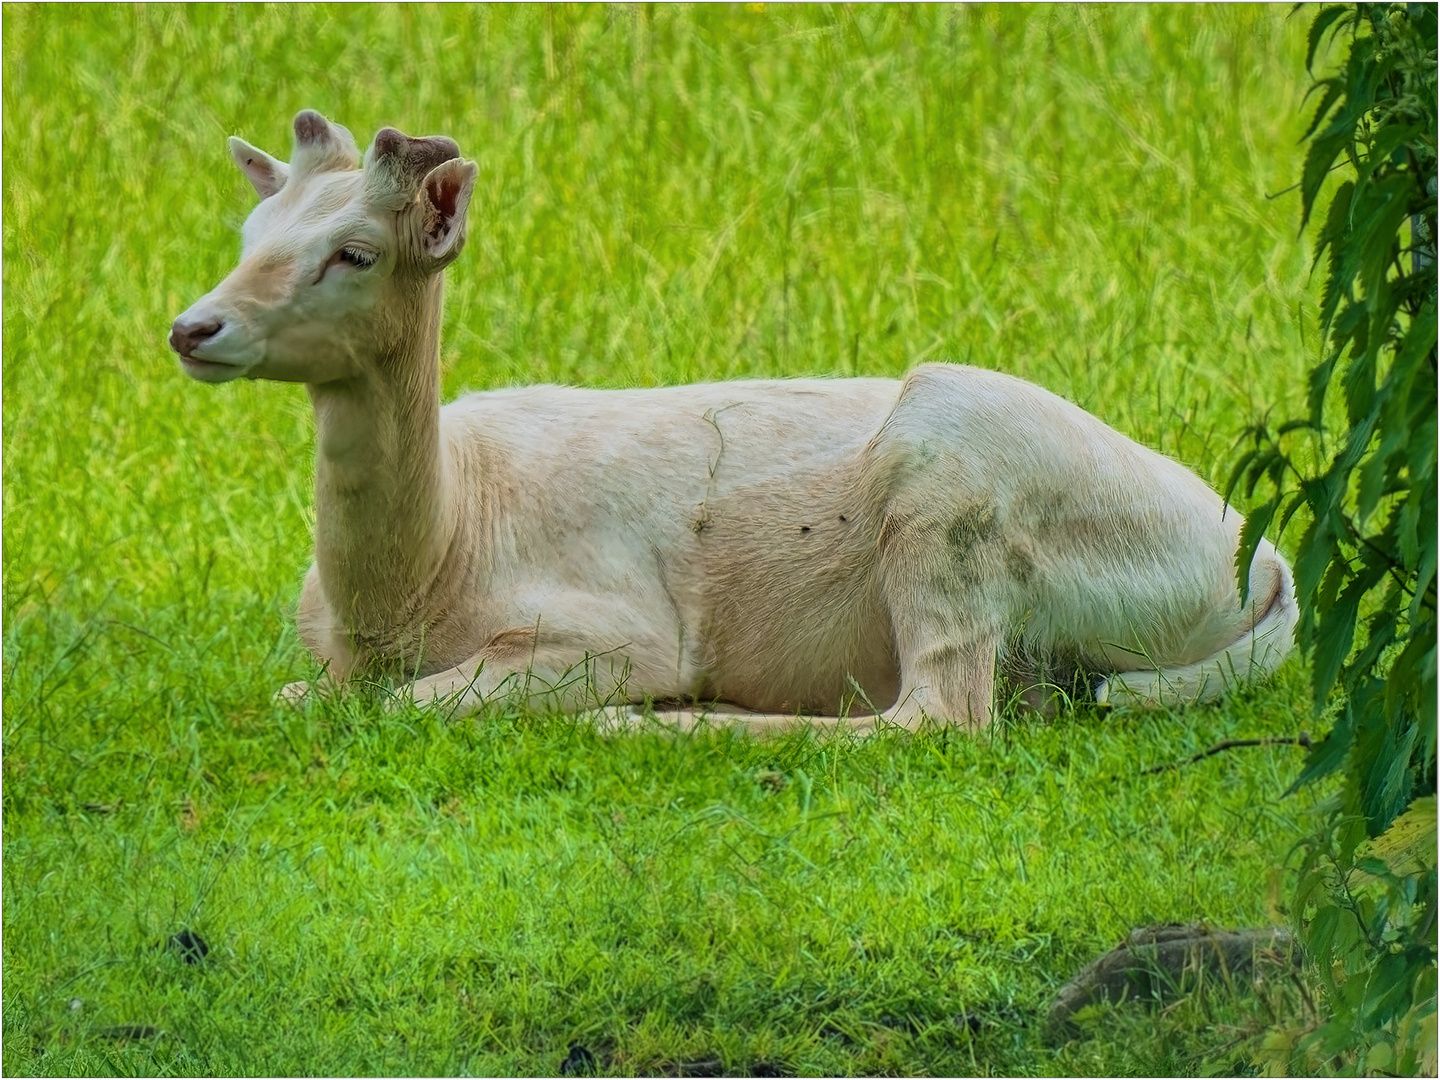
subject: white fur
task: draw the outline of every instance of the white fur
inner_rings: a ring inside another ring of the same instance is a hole
[[[1297,615],[1289,567],[1266,542],[1250,568],[1250,604],[1241,608],[1232,569],[1242,519],[1196,476],[1038,386],[971,366],[923,365],[901,382],[877,379],[728,382],[649,390],[601,391],[544,386],[477,394],[440,408],[438,366],[442,270],[460,251],[475,171],[446,140],[412,140],[386,129],[361,164],[348,132],[302,112],[291,167],[237,142],[232,152],[263,198],[244,230],[244,255],[235,272],[176,321],[171,340],[190,375],[211,383],[243,376],[306,382],[318,424],[316,563],[307,577],[297,620],[304,642],[339,682],[380,666],[409,678],[412,697],[468,710],[511,689],[570,710],[629,703],[728,704],[755,727],[821,715],[855,727],[936,719],[981,726],[991,718],[997,654],[1063,655],[1104,676],[1096,697],[1151,706],[1205,699],[1273,671],[1290,648]],[[373,266],[353,266],[354,246],[374,255]]]

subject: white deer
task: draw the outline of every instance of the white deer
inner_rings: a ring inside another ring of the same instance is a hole
[[[1290,570],[1271,544],[1262,541],[1249,570],[1249,603],[1242,605],[1233,570],[1242,518],[1199,478],[1047,391],[1013,377],[965,366],[921,365],[904,379],[750,380],[620,392],[541,386],[474,394],[441,408],[439,365],[443,270],[461,251],[477,169],[450,139],[381,130],[362,160],[348,131],[310,110],[295,117],[295,149],[288,165],[234,138],[229,149],[261,198],[242,230],[242,259],[229,276],[176,320],[169,340],[188,376],[214,384],[242,377],[306,383],[317,421],[316,556],[296,615],[300,636],[334,682],[381,672],[407,680],[405,699],[468,712],[509,691],[574,712],[610,705],[609,719],[633,722],[643,706],[672,706],[682,728],[717,707],[745,726],[776,727],[802,718],[864,730],[884,722],[915,728],[927,718],[979,728],[993,717],[998,657],[1034,674],[1054,662],[1079,673],[1097,700],[1155,706],[1204,700],[1273,671],[1291,647],[1297,613]]]

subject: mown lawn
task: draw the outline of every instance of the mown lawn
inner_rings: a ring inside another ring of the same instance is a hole
[[[302,390],[260,383],[203,388],[180,374],[164,342],[172,319],[230,268],[253,193],[224,150],[231,133],[288,158],[292,115],[313,106],[367,140],[381,124],[452,135],[481,168],[466,253],[449,273],[446,393],[541,381],[627,387],[752,375],[897,375],[919,360],[961,360],[1033,378],[1223,486],[1242,427],[1265,410],[1297,414],[1317,346],[1308,245],[1297,238],[1301,119],[1305,22],[1279,7],[785,7],[5,7],[3,27],[4,283],[3,1070],[8,1074],[553,1074],[566,1067],[619,1074],[1158,1074],[1240,1071],[1269,1001],[1212,990],[1161,1013],[1125,1006],[1089,1017],[1089,1039],[1052,1045],[1041,1020],[1057,986],[1136,925],[1169,921],[1244,927],[1276,921],[1279,874],[1314,794],[1284,797],[1300,755],[1285,745],[1242,749],[1154,773],[1225,738],[1292,735],[1312,724],[1299,667],[1219,707],[1156,715],[1082,708],[1051,723],[1007,718],[991,734],[753,739],[728,731],[606,739],[574,720],[498,709],[475,722],[384,712],[373,699],[278,707],[271,692],[313,672],[288,618],[311,549],[313,429]],[[209,945],[199,964],[165,943],[185,929]]]

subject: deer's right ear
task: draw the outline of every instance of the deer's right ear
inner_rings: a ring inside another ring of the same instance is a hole
[[[426,213],[423,241],[427,255],[444,265],[458,255],[464,242],[466,213],[479,168],[472,162],[454,158],[434,167],[423,180],[421,197]]]
[[[281,189],[289,175],[289,168],[287,164],[276,159],[236,137],[230,137],[229,148],[234,160],[247,177],[262,200],[268,198]]]

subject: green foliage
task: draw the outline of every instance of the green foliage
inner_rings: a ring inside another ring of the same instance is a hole
[[[1254,445],[1240,460],[1230,486],[1251,495],[1263,481],[1272,493],[1247,521],[1242,567],[1272,519],[1284,524],[1303,509],[1309,517],[1294,569],[1302,617],[1298,633],[1312,660],[1314,707],[1321,712],[1336,698],[1335,725],[1311,755],[1296,787],[1339,772],[1344,784],[1306,850],[1294,900],[1331,1014],[1293,1048],[1356,1070],[1406,1073],[1416,1069],[1422,1029],[1435,1033],[1436,873],[1433,856],[1437,686],[1436,681],[1436,9],[1432,4],[1329,6],[1317,13],[1309,32],[1307,67],[1327,35],[1349,34],[1349,54],[1342,70],[1313,84],[1320,101],[1306,134],[1309,144],[1301,184],[1303,229],[1331,172],[1346,174],[1334,191],[1317,242],[1315,262],[1326,261],[1320,318],[1329,348],[1310,374],[1309,415],[1272,431],[1263,423],[1252,430]],[[1368,839],[1415,827],[1412,802],[1428,811],[1430,858],[1395,860]],[[1299,438],[1319,438],[1329,464],[1312,471],[1288,449]]]

